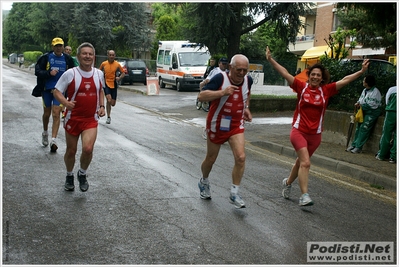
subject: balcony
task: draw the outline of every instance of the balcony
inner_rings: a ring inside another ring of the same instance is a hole
[[[314,38],[315,38],[314,34],[310,34],[312,35],[305,35],[297,36],[295,46],[293,43],[289,43],[289,52],[293,53],[297,55],[302,55],[305,51],[314,46]]]

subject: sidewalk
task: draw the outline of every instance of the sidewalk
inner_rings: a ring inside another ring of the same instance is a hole
[[[350,152],[346,152],[344,146],[338,144],[328,143],[323,141],[311,158],[311,164],[349,177],[376,186],[381,186],[385,189],[396,193],[397,181],[397,165],[384,161],[378,161],[375,157],[375,151],[364,151],[359,154],[354,154]],[[250,142],[251,144],[281,155],[295,159],[296,155],[289,138],[291,125],[273,125],[273,129],[264,128],[262,133],[256,132],[257,141]],[[283,112],[280,114],[275,114],[272,116],[289,116],[293,112]],[[259,114],[253,114],[253,116],[259,116]]]
[[[312,165],[324,168],[367,183],[369,184],[381,186],[385,189],[396,193],[397,181],[397,164],[392,164],[387,161],[379,161],[375,159],[375,155],[376,151],[364,151],[360,154],[354,154],[345,151],[345,147],[341,145],[324,142],[323,141],[311,159]],[[250,141],[251,144],[281,155],[296,158],[295,152],[289,140],[290,125],[273,125],[272,129],[264,127],[261,132],[257,132],[255,141]],[[290,88],[285,86],[274,86],[256,85],[256,94],[272,94],[278,91],[280,95],[291,95]],[[285,111],[287,112],[265,113],[266,114],[258,113],[253,114],[254,117],[292,117],[293,111]],[[132,86],[121,86],[120,89],[143,94],[147,93],[143,86],[138,87]],[[11,64],[7,62],[7,59],[3,59],[3,64],[14,68],[18,68],[18,64]],[[34,74],[34,69],[30,70],[27,68],[21,68],[20,70]]]

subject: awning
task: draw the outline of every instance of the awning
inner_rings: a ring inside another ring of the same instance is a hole
[[[305,51],[305,52],[302,56],[301,61],[306,62],[304,61],[311,60],[317,60],[321,57],[319,56],[325,55],[325,51],[327,54],[327,56],[330,52],[330,50],[329,46],[318,46],[310,48],[309,49]]]
[[[368,48],[364,48],[362,49],[356,49],[352,50],[352,56],[359,56],[376,55],[384,55],[385,53],[385,48],[375,49]]]

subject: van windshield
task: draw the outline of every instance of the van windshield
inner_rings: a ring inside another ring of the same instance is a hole
[[[178,54],[179,58],[180,66],[206,66],[208,62],[209,56],[209,54],[208,53],[196,52],[183,52]]]

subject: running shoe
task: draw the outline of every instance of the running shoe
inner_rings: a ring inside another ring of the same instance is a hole
[[[349,152],[356,147],[353,146],[350,146],[344,151]]]
[[[52,140],[50,144],[50,152],[56,152],[58,148],[58,147],[55,140]]]
[[[203,132],[202,136],[206,141],[207,139],[207,132],[206,127]]]
[[[310,206],[314,204],[310,197],[308,193],[304,193],[300,198],[299,203],[300,206]]]
[[[86,192],[88,190],[89,186],[89,185],[86,178],[87,175],[82,175],[79,170],[78,173],[78,177],[79,183],[79,187],[82,192]]]
[[[208,183],[203,183],[201,178],[199,182],[198,181],[198,186],[200,190],[200,197],[203,199],[211,199],[210,185],[208,181]]]
[[[282,194],[285,199],[289,199],[291,190],[291,185],[287,185],[288,178],[284,178],[286,179],[283,179],[283,187]]]
[[[242,208],[246,208],[245,203],[239,194],[236,194],[230,193],[230,195],[229,199],[230,203],[234,205],[237,209]]]
[[[111,122],[111,118],[109,116],[106,121],[106,124],[110,124]]]
[[[351,153],[361,153],[362,151],[362,149],[360,148],[355,147],[355,148],[351,150]]]
[[[42,135],[42,142],[43,146],[48,146],[49,142],[48,144],[48,134],[43,132]]]
[[[395,164],[396,162],[396,160],[392,158],[389,158],[389,163]]]
[[[74,186],[74,177],[73,175],[69,176],[67,174],[65,183],[64,187],[66,191],[73,191],[75,187]]]

